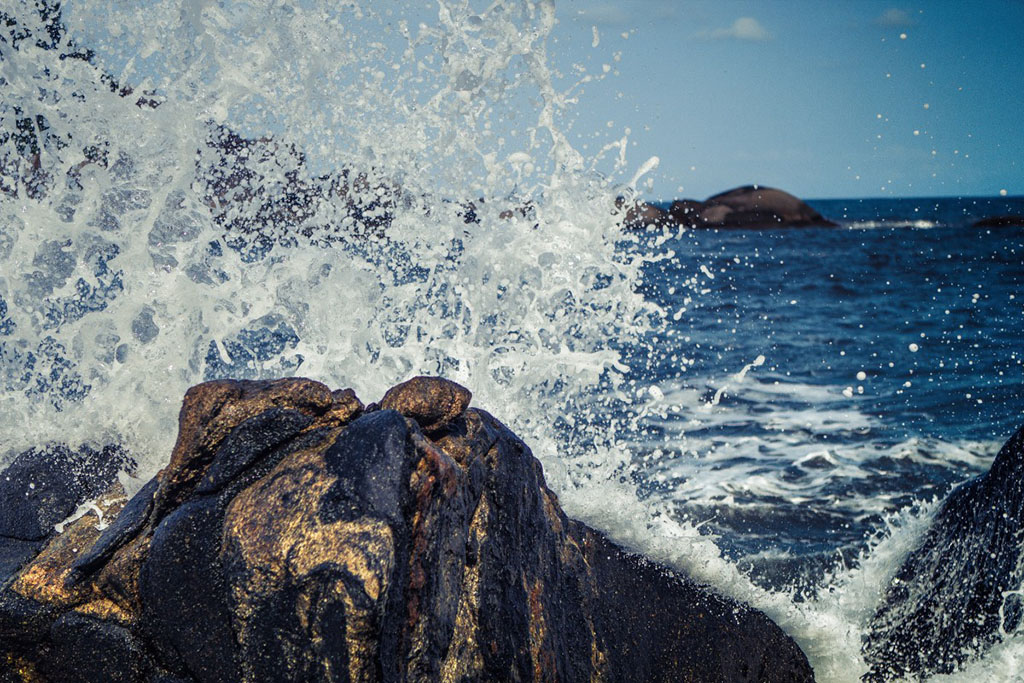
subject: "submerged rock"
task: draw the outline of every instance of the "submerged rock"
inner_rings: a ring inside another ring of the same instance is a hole
[[[210,382],[189,390],[182,408],[179,437],[169,466],[130,502],[111,505],[106,512],[117,520],[100,535],[92,520],[82,519],[48,542],[33,560],[0,581],[0,660],[1,680],[233,681],[338,680],[527,680],[810,681],[813,673],[797,645],[765,616],[615,546],[597,532],[565,516],[528,447],[487,412],[469,407],[470,392],[448,381],[421,377],[394,388],[375,406],[364,408],[352,392],[332,392],[317,382],[295,379],[272,382]]]
[[[871,668],[864,681],[883,681],[952,672],[965,662],[979,656],[1004,635],[1015,632],[1024,617],[1024,600],[1019,592],[1024,576],[1020,530],[1024,524],[1024,427],[1002,447],[989,471],[956,489],[942,505],[919,547],[911,553],[897,572],[870,625],[863,652]]]

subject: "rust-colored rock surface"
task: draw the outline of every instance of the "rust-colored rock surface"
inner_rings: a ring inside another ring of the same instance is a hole
[[[270,382],[213,382],[190,389],[182,407],[180,435],[168,468],[128,502],[115,486],[97,502],[112,524],[100,534],[92,515],[79,519],[0,580],[0,681],[413,681],[548,680],[579,681],[811,681],[809,664],[794,643],[763,615],[618,548],[595,531],[566,517],[527,446],[486,411],[469,408],[470,391],[445,380],[420,377],[395,387],[375,407],[365,408],[351,391],[333,392],[315,381],[293,379]]]
[[[382,409],[396,411],[404,416],[415,420],[424,431],[429,432],[436,431],[464,412],[469,405],[471,398],[471,391],[447,379],[418,376],[388,390],[378,406]]]

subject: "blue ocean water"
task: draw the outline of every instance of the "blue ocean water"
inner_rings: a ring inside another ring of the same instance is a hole
[[[809,202],[841,227],[762,230],[693,230],[647,246],[673,258],[648,265],[643,292],[667,311],[666,325],[651,341],[658,354],[643,352],[631,360],[637,385],[651,385],[664,410],[648,419],[636,455],[654,472],[647,491],[672,502],[681,518],[703,523],[733,559],[746,559],[772,583],[790,583],[855,554],[882,525],[883,515],[945,494],[954,485],[986,469],[999,446],[1024,422],[1024,227],[972,228],[984,216],[1024,213],[1024,197],[826,200]],[[762,355],[764,361],[735,376]]]

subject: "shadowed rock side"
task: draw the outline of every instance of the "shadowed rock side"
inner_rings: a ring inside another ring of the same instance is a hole
[[[179,437],[169,466],[135,497],[106,511],[117,520],[101,534],[84,518],[50,541],[34,560],[0,582],[0,681],[436,681],[523,680],[810,681],[813,674],[798,647],[762,614],[719,596],[615,546],[596,532],[566,517],[544,482],[540,464],[521,441],[487,412],[469,408],[470,392],[445,380],[418,378],[389,391],[378,406],[364,407],[351,391],[333,392],[311,380],[206,383],[189,390],[181,412]]]
[[[942,505],[921,544],[900,567],[870,625],[863,653],[871,668],[863,680],[877,682],[952,672],[965,661],[980,656],[1005,633],[1011,633],[1019,626],[1024,615],[1024,602],[1019,591],[1024,578],[1020,534],[1024,519],[1024,427],[1003,446],[989,472],[956,489]]]

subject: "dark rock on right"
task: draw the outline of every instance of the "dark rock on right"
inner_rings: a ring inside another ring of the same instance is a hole
[[[1024,226],[1024,215],[1008,214],[1010,215],[1001,215],[985,217],[973,223],[973,227],[979,228],[992,227],[1020,227]]]
[[[982,656],[1005,633],[1015,632],[1024,617],[1024,600],[1019,592],[1023,577],[1021,528],[1024,524],[1024,428],[1020,429],[1002,448],[989,471],[954,490],[941,507],[918,548],[911,553],[896,574],[869,627],[862,653],[871,668],[862,680],[878,682],[953,672],[966,661]]]

